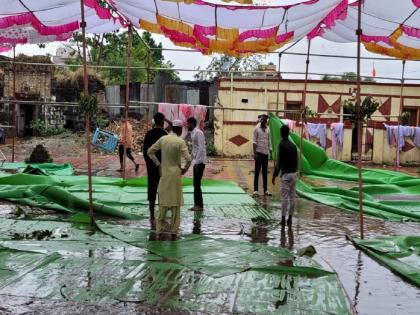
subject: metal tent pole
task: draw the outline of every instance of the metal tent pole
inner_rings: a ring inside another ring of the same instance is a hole
[[[93,205],[92,194],[92,173],[91,152],[90,129],[91,116],[87,113],[85,116],[85,123],[86,145],[87,154],[88,170],[88,186],[89,204],[89,208],[90,224],[93,225],[94,223]],[[82,39],[83,62],[83,80],[84,92],[85,96],[89,96],[88,83],[87,55],[86,30],[86,26],[84,6],[83,0],[80,0],[81,12],[81,21],[80,26],[82,30]]]
[[[312,41],[308,40],[308,45],[307,49],[306,62],[305,77],[303,93],[302,97],[301,114],[300,121],[301,119],[300,133],[299,154],[299,173],[298,171],[299,178],[302,174],[302,160],[303,138],[303,128],[305,117],[304,113],[306,106],[307,85],[308,83],[308,75],[310,60],[310,54],[311,42]]]
[[[130,91],[131,71],[131,60],[132,38],[132,28],[130,24],[128,29],[127,48],[127,57],[126,78],[125,101],[125,109],[124,116],[125,122],[122,124],[121,128],[125,127],[124,130],[124,139],[128,140],[127,139],[128,115],[130,98],[129,95]],[[124,151],[123,152],[123,170],[122,175],[123,179],[126,179],[126,149],[127,149],[125,144],[123,144]],[[124,127],[123,124],[124,124],[126,125]]]
[[[398,120],[397,136],[396,143],[396,156],[395,167],[395,171],[397,171],[400,165],[400,159],[399,142],[400,126],[402,122],[401,123],[401,118],[403,109],[403,105],[404,101],[403,98],[404,84],[405,68],[406,60],[402,60],[402,72],[401,79],[400,98],[400,102]]]
[[[13,45],[13,62],[12,69],[13,73],[12,92],[12,97],[13,101],[12,106],[12,111],[11,124],[13,127],[12,148],[12,162],[15,162],[15,147],[17,131],[16,120],[16,102],[15,104],[16,98],[16,58],[15,45]],[[10,114],[10,109],[9,112]]]
[[[278,63],[277,80],[277,85],[276,102],[276,108],[278,111],[279,107],[279,91],[280,83],[281,71],[280,73],[281,59],[282,55],[280,52],[278,55]],[[276,115],[278,115],[278,112],[276,112]]]
[[[362,1],[358,1],[358,17],[356,34],[357,36],[357,80],[356,103],[356,111],[357,133],[358,141],[357,143],[358,161],[357,165],[358,169],[358,190],[359,212],[360,234],[361,239],[365,238],[364,237],[364,229],[363,206],[363,196],[362,161],[361,157],[362,151],[362,128],[361,105],[361,90],[360,92],[361,84],[361,35],[362,37],[361,19]]]
[[[147,87],[146,98],[147,102],[150,102],[150,98],[151,74],[151,52],[150,47],[147,52]],[[146,121],[146,125],[149,126],[149,121],[151,120],[150,113],[150,108],[148,107],[146,111],[146,115],[147,117]]]

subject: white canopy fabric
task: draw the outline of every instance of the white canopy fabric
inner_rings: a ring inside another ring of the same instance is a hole
[[[241,4],[225,3],[221,0],[215,3],[204,0],[105,0],[99,4],[98,0],[84,0],[87,33],[106,33],[125,27],[127,21],[133,25],[152,32],[163,34],[177,45],[193,48],[205,54],[223,53],[235,56],[245,54],[272,52],[290,41],[297,41],[305,37],[310,39],[320,36],[333,42],[355,42],[357,38],[355,32],[357,25],[357,1],[348,5],[348,0],[324,0],[288,1],[286,5],[252,5],[250,0],[236,0]],[[39,43],[68,40],[76,32],[80,30],[80,0],[0,0],[0,52],[10,49],[12,45],[28,43]],[[420,0],[363,0],[362,26],[363,32],[362,41],[368,50],[402,59],[420,59]]]
[[[285,6],[252,6],[216,4],[200,1],[189,3],[164,0],[114,0],[114,4],[120,13],[129,19],[131,23],[152,32],[163,34],[176,44],[197,49],[206,54],[216,52],[234,55],[272,51],[291,41],[296,41],[311,33],[316,33],[321,25],[328,27],[332,25],[336,19],[344,18],[347,7],[347,0],[311,0]]]
[[[416,0],[398,0],[400,1],[386,0],[377,1],[371,0],[364,0],[362,8],[362,41],[367,50],[401,59],[420,59],[420,1]],[[357,41],[357,37],[355,33],[357,26],[357,8],[356,4],[349,5],[347,18],[336,22],[334,26],[328,29],[321,29],[319,35],[328,40],[338,42],[353,42]]]
[[[40,1],[18,0],[0,0],[0,44],[4,51],[12,45],[30,43],[42,43],[56,41],[63,41],[69,39],[75,31],[79,31],[81,18],[79,0],[44,0]],[[87,24],[87,33],[104,33],[114,31],[119,29],[123,26],[120,19],[116,18],[106,9],[100,6],[96,0],[84,0],[85,10],[85,17]]]

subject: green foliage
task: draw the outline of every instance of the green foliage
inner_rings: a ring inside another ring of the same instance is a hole
[[[107,121],[100,115],[95,115],[97,116],[93,117],[93,123],[95,128],[104,129],[105,129],[107,125]]]
[[[50,127],[44,122],[38,119],[37,120],[33,120],[31,123],[31,127],[35,136],[39,136],[44,137],[52,136],[64,133],[66,130],[63,128],[56,128]]]
[[[409,125],[410,117],[410,112],[404,111],[406,112],[403,112],[401,116],[403,126],[404,125]]]
[[[316,113],[307,106],[305,106],[304,115],[306,117],[314,117]]]
[[[210,156],[215,156],[217,155],[217,151],[215,146],[214,143],[215,142],[211,142],[207,143],[207,155]]]
[[[48,152],[42,144],[38,144],[33,150],[30,156],[31,157],[29,157],[25,159],[25,163],[49,163],[53,162],[53,160],[50,156]]]
[[[360,110],[361,118],[361,119],[365,121],[371,118],[372,114],[379,108],[380,104],[380,102],[373,97],[371,96],[367,96],[362,102]],[[348,99],[343,102],[343,106],[344,114],[348,114],[351,121],[356,121],[356,111],[355,100],[353,99]]]
[[[81,113],[85,115],[89,115],[91,117],[95,117],[99,110],[98,105],[98,101],[95,95],[86,95],[82,92],[79,101],[79,109]]]
[[[345,72],[338,76],[328,75],[327,74],[323,76],[322,75],[322,80],[330,80],[334,81],[335,80],[342,81],[346,81],[355,82],[357,79],[357,74],[354,72]],[[363,77],[360,79],[364,82],[376,82],[373,78],[369,77]]]
[[[261,55],[253,55],[249,57],[233,57],[224,55],[213,57],[210,63],[206,68],[207,71],[214,71],[212,72],[200,71],[194,75],[195,79],[206,80],[210,80],[216,77],[224,76],[228,76],[230,71],[254,71],[258,70],[260,66],[264,63],[265,57]],[[241,73],[237,72],[239,73],[234,73],[235,76],[251,76],[253,73]]]
[[[109,66],[121,66],[125,67],[127,63],[128,35],[128,31],[121,32],[118,31],[104,34],[95,34],[87,38],[89,63],[94,65]],[[156,67],[168,69],[161,72],[168,72],[171,79],[175,81],[179,79],[176,72],[172,70],[173,64],[169,61],[165,61],[162,51],[162,43],[157,44],[149,32],[143,32],[140,36],[134,31],[132,36],[131,63],[131,67],[142,67],[142,69],[131,69],[131,82],[147,82],[148,49],[142,41],[146,42],[149,47],[154,48],[150,54],[150,67]],[[126,68],[101,68],[97,70],[108,84],[118,84],[122,85],[126,83]],[[80,33],[75,33],[71,44],[76,47],[78,57],[68,61],[68,64],[79,64],[82,62],[81,57],[81,47],[82,37]],[[156,72],[151,71],[149,80],[153,81]]]

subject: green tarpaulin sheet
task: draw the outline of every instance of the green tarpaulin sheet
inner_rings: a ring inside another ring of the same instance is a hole
[[[0,174],[0,199],[5,199],[20,204],[68,212],[79,212],[88,210],[88,188],[86,176],[42,176],[22,173],[12,175]],[[139,178],[124,180],[118,178],[98,177],[93,177],[93,199],[95,212],[127,219],[140,219],[148,216],[147,185],[147,178]],[[205,202],[208,206],[204,215],[231,218],[248,219],[259,218],[270,219],[271,215],[268,211],[258,206],[257,202],[233,182],[213,180],[204,180],[202,185]],[[192,179],[186,178],[182,181],[184,185],[184,196],[186,205],[183,209],[184,211],[193,204],[193,190]]]
[[[351,239],[354,244],[376,260],[417,286],[420,287],[420,236],[387,236],[368,239],[363,240],[359,239]]]
[[[0,219],[0,232],[3,238],[0,242],[0,294],[11,296],[22,296],[49,299],[103,303],[138,302],[177,311],[219,314],[351,314],[348,302],[336,275],[308,257],[296,258],[286,249],[238,241],[215,239],[198,235],[187,235],[175,242],[149,241],[150,231],[97,221],[100,231],[90,228],[89,225],[50,221]],[[29,239],[28,235],[34,235],[38,228],[42,231],[46,229],[52,233],[43,240]],[[26,237],[17,241],[17,235]]]
[[[359,211],[358,202],[358,188],[356,184],[358,177],[357,167],[329,158],[321,147],[304,139],[302,143],[302,169],[303,179],[298,181],[297,188],[298,194],[309,199],[334,207],[354,211]],[[364,209],[367,214],[389,220],[408,221],[420,221],[420,178],[387,170],[363,169],[362,173],[363,181],[363,203]],[[283,122],[272,113],[270,119],[270,131],[275,157],[277,153],[277,147],[280,141],[280,128]],[[299,150],[301,138],[295,133],[291,133],[290,140],[294,142]],[[330,184],[321,187],[313,184],[319,179],[328,180]],[[339,186],[344,182],[348,184],[353,182],[355,186],[343,188]]]
[[[53,175],[70,176],[74,174],[74,170],[72,166],[67,163],[63,164],[47,163],[34,163],[30,164],[22,163],[4,163],[0,168],[0,170],[15,170],[19,172],[26,173],[42,175]]]

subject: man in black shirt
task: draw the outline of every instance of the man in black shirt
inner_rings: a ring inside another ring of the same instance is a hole
[[[288,218],[287,223],[289,226],[292,222],[292,217],[295,209],[296,189],[296,184],[297,178],[296,174],[298,157],[297,156],[297,151],[296,147],[288,138],[290,131],[288,126],[284,125],[280,129],[282,140],[278,146],[277,155],[277,159],[275,169],[272,180],[273,186],[275,183],[275,179],[281,171],[280,177],[281,179],[281,195],[282,217],[282,226],[285,222],[285,217],[288,209]]]
[[[148,149],[156,142],[162,137],[167,135],[167,133],[164,129],[165,118],[163,114],[158,112],[154,116],[154,128],[148,131],[145,136],[144,140],[143,151],[143,155],[146,163],[148,180],[148,196],[150,215],[150,219],[152,227],[153,228],[155,224],[154,212],[156,200],[158,186],[160,179],[160,174],[159,169],[156,165],[149,157],[147,153]],[[156,154],[159,161],[161,161],[161,153],[159,150]]]

